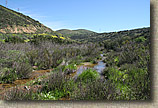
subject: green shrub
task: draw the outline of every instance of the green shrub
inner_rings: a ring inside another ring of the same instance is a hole
[[[16,36],[12,37],[14,36],[10,36],[11,37],[7,37],[5,40],[5,42],[14,43],[24,43],[25,42],[23,38]]]
[[[36,50],[33,50],[26,52],[26,56],[28,57],[29,62],[32,66],[36,65],[38,57],[38,51]]]
[[[0,70],[0,83],[10,83],[14,81],[14,80],[18,78],[18,76],[13,68],[3,68],[1,69]]]
[[[137,42],[145,42],[147,39],[143,36],[139,37],[134,40]]]
[[[149,99],[150,95],[150,85],[149,74],[146,67],[144,70],[143,68],[139,68],[132,64],[124,65],[119,69],[116,67],[109,67],[104,70],[104,75],[107,76],[108,80],[108,81],[112,82],[111,84],[115,86],[117,91],[119,91],[115,94],[118,95],[114,98],[117,100],[142,100]]]
[[[32,71],[32,66],[28,63],[28,59],[22,51],[15,50],[11,50],[5,51],[6,50],[1,50],[0,56],[1,56],[0,62],[1,76],[1,83],[12,82],[17,79],[26,78],[28,78],[30,74]]]
[[[65,69],[76,70],[77,69],[77,65],[75,64],[70,64],[66,66],[65,67],[63,71],[67,70]]]
[[[95,80],[99,78],[100,76],[98,72],[94,70],[90,69],[86,69],[88,70],[83,71],[78,77],[77,79],[82,81],[91,80]]]
[[[36,93],[34,93],[33,89],[27,90],[22,89],[17,86],[11,89],[12,90],[6,91],[6,93],[4,95],[4,100],[15,100],[13,101],[18,100],[37,100],[39,96],[38,96],[40,92],[39,91],[38,89]]]
[[[29,63],[21,62],[16,62],[15,64],[14,62],[14,66],[17,76],[18,74],[18,78],[22,79],[25,78],[29,78],[32,72],[32,67]]]
[[[53,96],[57,99],[58,99],[62,97],[66,97],[66,96],[70,95],[71,92],[74,88],[74,80],[71,79],[66,77],[65,74],[64,74],[60,71],[53,73],[49,78],[49,79],[43,81],[42,84],[43,85],[42,92],[47,93],[51,92],[52,96]]]
[[[114,100],[115,98],[115,87],[109,82],[105,80],[102,80],[98,79],[96,80],[92,80],[94,81],[88,80],[87,79],[86,83],[81,81],[76,83],[77,84],[73,86],[74,88],[75,89],[71,92],[70,93],[70,98],[73,100]]]

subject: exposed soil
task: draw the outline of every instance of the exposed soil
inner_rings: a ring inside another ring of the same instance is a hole
[[[27,26],[28,27],[20,26],[13,25],[11,26],[13,27],[9,26],[3,29],[0,29],[0,32],[5,33],[9,33],[7,32],[12,33],[35,33],[39,30],[40,30],[44,29],[45,31],[43,32],[49,32],[52,30],[48,30],[50,29],[43,27],[45,26],[39,27],[31,25]]]
[[[21,90],[26,90],[35,89],[34,85],[33,87],[29,86],[28,85],[27,89],[25,88],[23,84],[25,84],[30,81],[35,79],[43,75],[52,71],[54,69],[49,69],[47,70],[39,70],[33,71],[31,77],[28,79],[18,79],[13,82],[14,83],[8,84],[0,84],[0,98],[3,98],[2,94],[3,95],[4,95],[6,91],[13,89],[17,88],[15,87],[18,86],[18,89]],[[36,84],[36,90],[40,85],[37,86]],[[23,86],[20,86],[21,85]]]

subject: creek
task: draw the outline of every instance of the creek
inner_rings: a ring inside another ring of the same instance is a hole
[[[75,78],[76,79],[78,75],[82,73],[84,71],[88,69],[93,69],[97,71],[100,75],[101,79],[105,78],[104,77],[102,74],[103,71],[106,67],[106,63],[103,62],[104,56],[103,58],[103,54],[101,54],[102,59],[97,61],[98,63],[97,64],[93,64],[89,62],[85,62],[80,65],[77,66],[77,70],[74,74],[73,72],[73,75]]]

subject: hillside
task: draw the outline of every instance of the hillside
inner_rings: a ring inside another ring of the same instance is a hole
[[[130,30],[126,30],[117,32],[103,33],[98,33],[83,35],[85,34],[76,36],[70,36],[71,39],[76,40],[82,42],[100,42],[110,39],[120,38],[124,37],[122,38],[131,37],[136,37],[146,35],[148,35],[149,37],[150,27],[146,27],[148,28],[142,28]]]
[[[63,36],[70,37],[77,37],[82,35],[86,35],[95,34],[95,32],[89,30],[83,29],[72,30],[66,29],[60,29],[62,30],[57,30],[57,32],[62,34]]]
[[[3,33],[49,33],[54,32],[51,29],[45,26],[38,21],[37,21],[33,19],[28,16],[26,16],[21,13],[19,13],[10,9],[7,8],[1,5],[0,6],[0,32]]]

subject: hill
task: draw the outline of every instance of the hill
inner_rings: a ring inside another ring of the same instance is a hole
[[[89,30],[83,29],[72,30],[66,29],[63,29],[55,31],[59,33],[60,33],[64,36],[69,37],[77,37],[83,35],[81,36],[86,35],[95,34],[95,32]]]
[[[45,26],[38,21],[37,21],[33,19],[28,16],[24,15],[23,14],[12,10],[5,7],[1,5],[0,6],[0,32],[3,33],[49,33],[54,32],[51,29]]]
[[[71,39],[82,42],[101,42],[107,40],[111,39],[110,40],[118,38],[122,38],[123,36],[123,38],[128,37],[136,37],[146,35],[148,35],[149,37],[150,27],[146,27],[148,28],[142,28],[130,30],[126,30],[117,32],[103,33],[96,33],[90,34],[84,35],[86,34],[75,36],[70,36]]]

